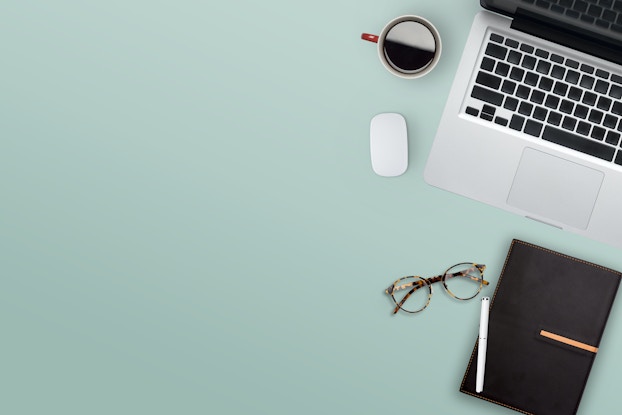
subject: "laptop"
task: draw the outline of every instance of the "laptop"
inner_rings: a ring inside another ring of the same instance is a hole
[[[476,15],[425,167],[424,180],[432,185],[553,226],[622,248],[622,0],[480,0],[484,9]]]

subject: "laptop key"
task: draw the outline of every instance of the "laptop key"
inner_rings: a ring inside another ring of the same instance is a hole
[[[480,68],[485,70],[489,72],[492,72],[494,68],[495,64],[495,62],[493,59],[486,57],[484,57],[480,66]]]
[[[538,83],[539,77],[540,76],[533,72],[527,72],[524,79],[524,83],[531,86],[536,86]]]
[[[578,62],[575,60],[571,59],[567,59],[565,63],[565,65],[569,67],[574,69],[578,69],[579,67],[579,62]]]
[[[502,94],[492,90],[475,85],[473,88],[471,95],[472,97],[494,105],[499,106],[503,103],[504,96]]]
[[[589,134],[591,127],[591,125],[590,124],[583,121],[579,121],[576,131],[577,131],[577,133],[587,136]]]
[[[502,92],[509,94],[514,94],[517,85],[514,81],[504,80],[501,89]]]
[[[582,119],[586,119],[588,115],[589,111],[589,108],[583,105],[579,104],[577,104],[574,111],[574,116],[575,116]]]
[[[581,99],[583,92],[580,88],[574,87],[570,87],[568,94],[568,98],[569,98],[575,101],[579,101]]]
[[[603,124],[605,127],[613,129],[617,126],[618,122],[618,118],[610,114],[606,114],[604,119]]]
[[[533,105],[529,103],[525,102],[521,102],[521,103],[518,109],[518,112],[523,115],[530,116],[533,109]]]
[[[520,50],[527,53],[531,53],[534,51],[534,47],[530,45],[524,43],[520,45]]]
[[[588,120],[593,123],[598,124],[602,121],[604,115],[603,112],[600,111],[595,109],[592,109],[589,115]]]
[[[543,60],[541,60],[537,63],[536,70],[536,71],[542,74],[548,75],[549,72],[551,68],[551,63],[548,62]]]
[[[545,76],[541,76],[539,84],[539,88],[546,91],[550,91],[552,89],[554,82],[554,80]]]
[[[541,91],[537,90],[533,90],[530,97],[530,101],[535,103],[538,104],[542,104],[544,101],[545,97],[545,93]]]
[[[499,62],[496,67],[495,69],[495,73],[501,76],[507,76],[507,74],[508,74],[511,66],[503,62]]]
[[[524,79],[523,78],[525,72],[524,70],[517,67],[513,67],[511,70],[510,74],[510,78],[516,81],[520,82]]]
[[[536,65],[536,58],[532,56],[524,56],[523,60],[521,64],[522,67],[530,70],[534,69]]]
[[[503,43],[504,37],[500,35],[493,33],[491,33],[490,38],[490,40],[499,43]]]
[[[480,118],[485,120],[488,121],[493,121],[493,116],[490,114],[484,113],[486,112],[481,112],[480,114]]]
[[[514,114],[511,119],[509,126],[512,129],[519,131],[521,131],[524,123],[525,122],[525,118],[521,116]]]
[[[551,71],[551,73],[550,75],[554,78],[559,79],[563,79],[566,71],[562,66],[558,65],[554,65]]]
[[[605,71],[601,69],[597,69],[595,75],[600,78],[607,79],[609,76],[609,72]]]
[[[619,165],[622,165],[622,150],[620,151],[618,151],[618,153],[615,159],[615,163]]]
[[[519,101],[515,98],[511,97],[507,96],[503,105],[504,108],[510,110],[510,111],[514,111],[517,109]]]
[[[567,91],[568,91],[568,85],[559,81],[558,80],[555,84],[553,91],[554,94],[562,96],[565,96]]]
[[[587,11],[587,14],[591,16],[596,18],[601,16],[602,12],[603,12],[603,8],[599,6],[592,4],[594,5],[590,5]]]
[[[580,73],[572,70],[568,70],[565,77],[566,82],[568,82],[576,85],[578,82],[580,78]]]
[[[556,54],[551,54],[550,58],[553,62],[561,64],[564,62],[564,57]]]
[[[612,102],[612,100],[608,98],[604,97],[601,96],[598,100],[597,105],[598,108],[602,110],[607,111],[610,109]]]
[[[548,116],[548,111],[544,108],[539,106],[535,108],[533,114],[533,118],[542,121],[546,120],[547,114]]]
[[[607,29],[609,28],[609,25],[610,23],[606,21],[601,19],[597,19],[595,23],[598,26]]]
[[[528,87],[524,85],[519,85],[516,92],[516,96],[520,98],[527,99],[529,96],[531,92],[531,88]]]
[[[502,79],[495,75],[486,72],[480,71],[478,74],[475,82],[493,89],[499,89]]]
[[[591,136],[593,138],[601,141],[604,139],[606,130],[601,127],[595,126],[592,131]]]
[[[615,146],[617,146],[620,140],[620,134],[616,132],[612,131],[608,131],[605,140],[606,143],[611,144]]]
[[[497,44],[491,43],[489,43],[486,49],[485,54],[491,56],[492,56],[501,60],[505,60],[505,59],[507,52],[507,48],[503,46]]]
[[[494,120],[495,123],[503,126],[507,126],[509,121],[508,119],[502,117],[496,116]]]
[[[537,50],[536,48],[535,55],[537,56],[546,59],[549,57],[549,52],[546,51],[538,48]]]
[[[549,124],[556,125],[556,126],[560,125],[562,118],[562,114],[561,114],[557,112],[551,111],[549,114],[547,121]]]
[[[467,106],[466,110],[464,111],[468,114],[477,117],[479,114],[479,110],[473,107]]]
[[[571,132],[547,125],[544,128],[542,135],[542,139],[601,159],[608,161],[612,161],[615,152],[614,148],[596,141],[591,140]]]
[[[559,109],[561,112],[568,113],[568,114],[572,113],[574,106],[574,104],[570,101],[564,99],[561,103]]]
[[[556,96],[552,95],[547,95],[545,102],[545,106],[552,109],[557,109],[558,106],[560,101],[560,98]]]
[[[601,80],[597,80],[596,84],[594,88],[595,91],[600,93],[602,94],[606,94],[609,89],[609,83],[605,81]]]
[[[610,23],[614,22],[617,16],[617,14],[613,11],[609,10],[605,10],[602,17],[605,21]],[[612,1],[614,0],[610,0]]]
[[[562,128],[573,131],[577,123],[577,119],[573,118],[569,116],[565,116],[562,123]]]
[[[588,106],[592,106],[596,103],[597,95],[593,93],[589,92],[585,92],[583,96],[582,102],[588,105]]]
[[[622,87],[614,84],[615,85],[611,85],[611,87],[609,91],[609,96],[610,96],[615,99],[619,99],[622,98]]]
[[[527,120],[524,130],[525,133],[536,137],[539,137],[543,127],[543,124],[539,122],[532,120]]]
[[[587,89],[591,89],[594,84],[595,78],[594,78],[591,76],[587,75],[583,75],[580,82],[580,86]]]
[[[521,60],[523,55],[519,52],[513,50],[509,52],[507,59],[508,62],[514,64],[519,64]]]
[[[482,112],[485,113],[492,115],[494,115],[496,111],[496,108],[492,106],[485,104],[484,104],[482,108]]]
[[[574,19],[578,19],[581,15],[579,12],[571,9],[567,9],[566,11],[566,15]]]

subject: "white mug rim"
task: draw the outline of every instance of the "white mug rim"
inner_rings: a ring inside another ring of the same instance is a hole
[[[440,59],[442,49],[442,45],[440,35],[435,26],[428,20],[420,16],[414,15],[402,15],[392,20],[388,23],[385,26],[378,37],[377,47],[380,60],[387,70],[396,76],[407,79],[413,79],[421,77],[429,73],[436,65]],[[436,51],[433,59],[427,66],[415,73],[406,73],[398,71],[388,63],[384,54],[384,42],[389,31],[396,25],[406,21],[412,21],[424,24],[431,32],[436,42]]]

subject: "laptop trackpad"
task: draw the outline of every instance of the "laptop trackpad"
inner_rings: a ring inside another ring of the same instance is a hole
[[[560,222],[576,228],[585,229],[587,228],[604,175],[600,171],[571,162],[531,148],[526,148],[523,153],[507,200],[508,204],[534,214]]]

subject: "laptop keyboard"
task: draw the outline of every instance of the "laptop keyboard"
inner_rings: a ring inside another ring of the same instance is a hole
[[[622,77],[604,70],[495,33],[491,33],[472,88],[465,112],[469,115],[538,138],[611,162],[622,166]]]
[[[622,33],[622,0],[522,0],[522,3],[551,11],[562,16],[602,28],[606,30],[611,30],[618,33]]]

